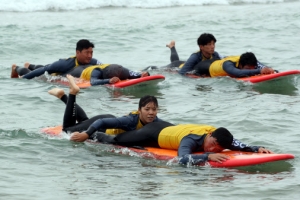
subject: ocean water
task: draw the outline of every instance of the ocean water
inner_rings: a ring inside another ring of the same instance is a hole
[[[175,39],[180,59],[185,60],[198,49],[196,41],[199,35],[204,32],[212,33],[217,38],[216,51],[223,55],[238,55],[247,51],[253,51],[261,62],[280,71],[299,69],[300,19],[300,1],[276,0],[168,0],[161,1],[119,0],[104,1],[98,0],[85,1],[81,0],[42,0],[38,1],[28,0],[0,0],[0,76],[1,80],[0,111],[0,152],[1,162],[0,199],[147,199],[231,199],[235,198],[250,199],[296,199],[299,195],[300,183],[299,116],[300,110],[299,77],[293,77],[256,85],[239,82],[229,78],[199,79],[184,78],[176,74],[163,71],[151,71],[150,74],[163,74],[167,79],[153,87],[112,90],[102,86],[81,90],[77,100],[90,117],[99,114],[110,113],[120,117],[137,108],[139,98],[147,93],[158,97],[160,109],[158,117],[173,123],[202,123],[226,127],[233,133],[235,137],[248,144],[264,146],[277,153],[290,153],[296,155],[294,160],[249,167],[229,169],[219,169],[204,167],[181,166],[172,161],[166,162],[142,158],[131,152],[126,155],[111,153],[112,146],[89,143],[70,143],[68,134],[61,137],[51,137],[41,133],[41,128],[61,124],[64,110],[64,104],[46,92],[53,87],[63,87],[67,93],[69,88],[52,83],[43,78],[28,80],[10,78],[11,65],[15,63],[22,66],[24,62],[45,64],[74,55],[76,42],[84,37],[95,43],[94,57],[105,63],[116,63],[137,71],[151,65],[162,66],[169,63],[170,51],[165,45]]]

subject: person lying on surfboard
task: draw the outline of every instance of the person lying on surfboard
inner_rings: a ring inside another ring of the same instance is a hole
[[[136,72],[128,69],[120,65],[114,64],[101,64],[97,65],[81,65],[74,68],[66,73],[71,75],[74,77],[79,78],[83,80],[88,80],[92,86],[97,85],[111,84],[116,83],[122,80],[133,79],[149,76],[149,72]],[[14,64],[12,66],[12,74],[18,73],[16,74],[21,77],[31,72],[31,69],[41,67],[43,66],[38,65],[40,66],[30,65],[29,63],[25,63],[23,68],[19,67]],[[62,76],[65,76],[66,74],[62,74]]]
[[[171,41],[170,43],[165,46],[169,47],[171,51],[171,54],[170,59],[171,63],[167,65],[162,67],[162,68],[173,69],[177,69],[180,74],[185,75],[186,73],[190,73],[199,62],[206,60],[214,60],[221,59],[222,57],[219,53],[215,51],[215,44],[217,40],[216,39],[212,34],[208,33],[203,33],[198,37],[197,42],[199,48],[199,52],[193,53],[187,61],[184,61],[180,60],[177,52],[175,46],[175,41]],[[143,70],[144,71],[150,69],[156,69],[159,67],[154,66],[150,66]]]
[[[119,145],[129,147],[134,147],[138,146],[143,147],[153,147],[165,149],[172,149],[178,151],[179,163],[184,164],[190,163],[195,165],[209,160],[221,163],[230,158],[226,155],[222,154],[217,154],[226,149],[251,152],[268,153],[273,153],[272,151],[260,146],[250,146],[243,143],[236,139],[234,139],[232,134],[227,129],[222,127],[218,128],[209,125],[191,124],[183,124],[175,125],[162,121],[160,122],[155,122],[147,124],[143,128],[136,130],[121,133],[115,136],[109,135],[98,131],[95,136],[98,142]],[[195,152],[202,152],[200,151],[206,152],[203,154],[192,154]]]
[[[147,72],[137,72],[129,70],[126,68],[120,65],[114,64],[102,64],[100,65],[89,66],[83,70],[80,76],[81,79],[85,80],[89,80],[91,85],[96,85],[111,84],[119,82],[121,80],[134,79],[142,77],[145,77],[151,75]],[[69,73],[72,74],[72,72]]]
[[[252,76],[262,74],[273,74],[274,70],[271,68],[266,67],[262,68],[261,69],[256,67],[258,62],[256,56],[251,52],[248,52],[244,53],[240,56],[229,56],[222,59],[213,61],[214,60],[209,60],[201,62],[195,67],[195,72],[194,74],[199,76],[210,77],[229,76],[238,78]]]
[[[83,39],[82,39],[77,42],[76,47],[76,56],[65,59],[61,59],[51,64],[45,65],[31,65],[27,64],[25,65],[25,69],[23,68],[19,73],[15,70],[19,68],[14,64],[12,65],[11,78],[19,78],[19,77],[27,79],[31,79],[35,77],[43,75],[46,71],[50,74],[56,73],[57,75],[62,74],[64,74],[71,70],[75,67],[81,65],[93,65],[102,64],[102,62],[96,59],[92,58],[93,54],[93,48],[95,47],[93,43],[92,44],[89,40]]]
[[[76,96],[80,90],[80,89],[76,84],[73,77],[71,75],[67,75],[67,79],[69,80],[70,89],[68,98],[65,94],[63,89],[57,88],[48,91],[48,93],[62,100],[66,105],[63,121],[63,131],[68,132],[80,132],[85,131],[86,134],[73,134],[71,139],[78,141],[84,141],[89,138],[92,139],[93,137],[93,133],[100,130],[109,134],[117,134],[126,131],[134,130],[138,129],[142,127],[146,124],[162,120],[157,117],[158,103],[157,99],[153,96],[146,96],[142,97],[139,101],[138,111],[134,111],[130,113],[126,116],[116,118],[115,116],[109,114],[99,115],[89,118],[87,116],[83,109],[76,103]]]
[[[197,41],[200,51],[193,53],[187,61],[182,61],[180,60],[177,52],[175,46],[175,41],[171,41],[168,45],[165,45],[170,48],[171,52],[171,56],[170,57],[171,63],[163,67],[163,68],[179,70],[177,72],[183,75],[187,75],[194,74],[199,76],[199,74],[195,74],[195,70],[202,62],[211,63],[216,60],[219,60],[223,58],[219,53],[215,51],[215,44],[217,40],[215,38],[212,34],[208,33],[205,33],[201,34]],[[264,69],[263,73],[273,73],[274,71],[273,69],[268,67],[257,61],[256,67],[254,68],[259,69],[267,68],[268,70]],[[155,66],[149,66],[149,67],[143,70],[144,71],[148,70],[149,69],[157,69],[157,67]]]

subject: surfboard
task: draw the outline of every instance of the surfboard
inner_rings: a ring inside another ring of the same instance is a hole
[[[215,167],[224,167],[228,168],[233,167],[238,167],[256,165],[271,162],[283,160],[293,159],[295,155],[289,154],[269,154],[249,152],[235,151],[228,150],[224,150],[221,154],[224,154],[230,157],[230,159],[224,162],[220,163],[212,161],[207,162],[210,166]],[[158,148],[149,147],[145,147],[145,149],[139,149],[131,148],[129,149],[140,154],[150,153],[145,155],[148,157],[152,157],[159,160],[169,160],[176,157],[177,155],[177,150],[162,149]],[[195,152],[197,153],[192,153],[195,154],[202,154],[205,152]],[[205,164],[201,163],[203,164],[199,164],[200,166]]]
[[[261,164],[271,162],[279,161],[283,160],[294,159],[294,155],[290,154],[266,154],[262,153],[244,152],[238,151],[224,150],[221,154],[229,155],[230,159],[224,162],[220,163],[212,161],[207,161],[209,162],[199,164],[199,166],[207,165],[208,163],[212,167],[226,168],[248,166]],[[161,149],[162,148],[146,147],[141,149],[137,148],[125,147],[116,145],[112,145],[118,149],[128,149],[136,153],[142,157],[147,158],[153,158],[159,160],[169,160],[177,157],[177,150]],[[42,128],[41,132],[54,136],[59,136],[62,132],[62,126],[57,126],[53,127]],[[193,154],[202,154],[205,152],[197,152]],[[118,151],[118,153],[126,152],[128,151]]]
[[[165,80],[165,77],[162,75],[158,74],[156,75],[152,75],[144,77],[133,79],[131,79],[123,80],[113,84],[105,84],[106,87],[114,89],[117,88],[125,88],[133,86],[138,86],[155,85],[164,80]],[[83,80],[78,78],[76,78],[75,81],[78,86],[82,89],[91,87],[90,81]],[[58,82],[64,85],[68,85],[68,82],[66,81],[60,81]]]
[[[286,77],[291,77],[296,75],[300,75],[300,70],[287,70],[289,71],[285,71],[272,74],[263,75],[259,75],[247,77],[239,78],[233,78],[233,79],[242,81],[246,82],[255,83],[259,83],[264,82],[281,78]],[[201,77],[196,75],[190,74],[189,73],[188,77],[193,78],[212,78],[210,77]]]
[[[258,75],[249,77],[241,78],[237,78],[237,80],[246,81],[244,82],[258,83],[272,80],[280,78],[294,76],[294,75],[298,75],[300,74],[300,70],[287,70],[289,71],[285,71],[272,74],[262,75]]]

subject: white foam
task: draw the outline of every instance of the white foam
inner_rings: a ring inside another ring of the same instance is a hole
[[[253,4],[251,3],[259,4],[278,3],[292,1],[290,0],[162,0],[117,0],[88,0],[90,1],[82,0],[38,0],[40,1],[32,0],[10,0],[4,4],[0,4],[0,11],[28,12],[43,11],[51,11],[72,10],[97,9],[105,7],[117,7],[140,8],[159,8],[163,7],[186,6],[191,6],[214,5],[222,5],[245,4]]]

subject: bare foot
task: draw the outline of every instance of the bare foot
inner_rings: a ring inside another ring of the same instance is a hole
[[[74,78],[72,75],[69,74],[66,76],[69,81],[70,92],[68,93],[75,95],[80,91],[79,85],[78,87],[76,84]]]
[[[19,76],[17,72],[16,71],[16,66],[17,68],[16,64],[13,64],[11,68],[12,68],[11,73],[11,78],[19,78]]]
[[[170,49],[174,47],[175,47],[175,41],[173,40],[168,44],[165,46],[170,48]]]
[[[65,94],[63,89],[59,88],[54,88],[50,90],[47,92],[51,95],[55,96],[60,99],[61,99],[61,97]]]
[[[27,68],[31,65],[30,64],[29,62],[25,62],[24,65],[25,68]]]

